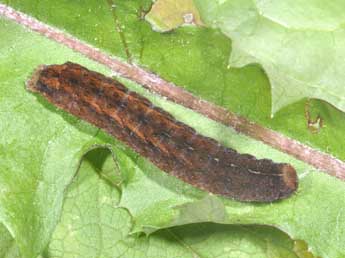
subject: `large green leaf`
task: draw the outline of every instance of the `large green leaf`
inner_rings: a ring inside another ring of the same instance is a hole
[[[300,176],[300,187],[298,193],[289,199],[271,204],[256,204],[242,203],[207,194],[163,173],[142,157],[138,156],[97,129],[55,108],[40,97],[35,96],[25,90],[24,82],[39,63],[61,63],[68,59],[104,73],[110,73],[107,69],[95,64],[66,48],[25,30],[11,22],[1,20],[2,45],[0,101],[1,129],[0,145],[1,149],[1,174],[0,219],[12,234],[23,256],[30,258],[41,252],[48,242],[59,219],[65,190],[70,183],[77,170],[82,155],[96,144],[107,144],[117,158],[120,171],[124,176],[124,182],[121,186],[120,206],[127,209],[135,222],[132,232],[151,232],[161,228],[197,222],[218,222],[230,224],[264,224],[277,226],[294,238],[306,240],[315,253],[332,257],[339,257],[343,256],[344,228],[345,220],[342,206],[337,204],[344,202],[345,190],[342,183],[334,178],[318,172],[290,157],[249,138],[239,135],[232,130],[187,109],[150,94],[137,85],[125,81],[128,86],[151,99],[155,104],[171,112],[176,118],[189,124],[202,134],[212,137],[242,152],[252,153],[259,157],[268,157],[277,161],[290,162],[296,167]]]
[[[251,258],[255,257],[298,258],[293,250],[293,242],[284,234],[272,228],[257,226],[253,227],[237,226],[228,226],[212,224],[199,224],[162,230],[149,236],[129,234],[132,226],[132,219],[127,210],[118,206],[121,192],[113,185],[118,181],[107,178],[108,172],[116,170],[116,166],[108,151],[97,149],[87,154],[82,163],[77,175],[67,191],[61,219],[53,235],[52,240],[43,257],[147,257],[152,258],[157,257],[161,258],[182,257],[226,257],[231,258],[246,257]],[[15,258],[19,257],[18,250],[13,239],[4,227],[0,227],[0,257]]]
[[[165,50],[169,58],[164,58],[164,67],[158,67],[151,64],[147,59],[141,61],[145,64],[150,63],[150,68],[158,72],[169,79],[184,86],[189,90],[202,97],[227,108],[234,112],[242,115],[293,138],[322,150],[333,154],[341,159],[345,160],[345,139],[342,135],[345,128],[345,114],[324,101],[312,100],[311,118],[315,119],[319,114],[323,121],[323,126],[318,134],[314,134],[307,130],[305,112],[305,98],[299,101],[289,105],[275,114],[274,119],[270,116],[272,108],[269,88],[271,86],[256,65],[249,65],[239,69],[232,66],[228,69],[229,56],[234,53],[231,45],[218,44],[225,40],[218,36],[215,43],[214,39],[217,37],[213,34],[205,33],[201,41],[204,58],[202,60],[188,56],[184,64],[168,54],[170,50]],[[206,15],[205,22],[217,21],[224,16],[210,17],[218,10],[223,11],[226,16],[228,11],[224,9],[229,1],[204,1],[199,3],[201,14]],[[181,67],[189,66],[196,63],[199,70],[186,71],[186,74],[192,73],[203,80],[192,80],[185,79],[183,71],[179,73],[179,80],[169,74],[176,70],[165,71],[165,67],[174,67],[176,63]],[[154,23],[154,27],[165,23],[166,11],[171,15],[181,15],[185,10],[160,10],[152,9],[149,14],[149,21]],[[179,28],[169,27],[169,29],[175,29],[172,34],[187,30],[185,28]],[[285,98],[296,91],[293,87],[282,97]],[[237,1],[239,7],[248,5],[246,1]],[[170,0],[157,0],[156,4],[161,3],[160,7]],[[269,47],[271,42],[259,43]],[[256,43],[253,38],[252,43],[255,50]],[[214,26],[221,27],[222,23],[218,23]],[[205,91],[206,87],[214,92]],[[215,4],[218,9],[211,9]],[[299,95],[298,98],[302,98],[306,95]],[[322,64],[326,65],[326,61],[322,60]],[[247,41],[240,45],[246,46]],[[287,1],[278,1],[277,3],[283,3]],[[205,32],[204,28],[199,30]],[[236,44],[233,42],[236,51]],[[183,54],[187,56],[188,52]]]
[[[114,185],[114,180],[104,179],[104,175],[108,175],[108,171],[117,170],[113,160],[110,155],[106,156],[102,155],[98,149],[88,153],[80,168],[77,176],[68,189],[61,219],[53,236],[52,240],[46,253],[48,257],[145,257],[149,258],[194,257],[252,257],[268,257],[297,258],[296,254],[292,251],[293,243],[282,233],[266,227],[223,226],[212,224],[199,224],[163,230],[149,236],[130,234],[132,226],[132,219],[127,210],[118,205],[121,198],[119,190]],[[100,156],[106,158],[100,162]]]
[[[195,2],[205,23],[214,28],[218,28],[233,41],[230,62],[230,66],[241,67],[251,63],[260,63],[269,77],[272,89],[272,112],[274,113],[281,108],[305,97],[323,99],[345,112],[345,96],[344,92],[345,68],[344,64],[345,52],[344,48],[345,38],[344,24],[345,18],[343,10],[345,6],[343,1],[326,2],[321,0],[260,1],[256,0],[227,0],[223,1],[197,0]]]
[[[64,189],[69,184],[79,165],[80,157],[94,144],[101,142],[96,136],[99,130],[59,111],[26,91],[24,85],[25,80],[29,77],[33,67],[40,63],[52,62],[52,56],[56,62],[63,62],[66,55],[77,61],[85,60],[69,50],[63,48],[37,35],[28,33],[18,26],[1,19],[0,27],[2,39],[0,43],[1,51],[1,57],[0,117],[0,157],[1,161],[0,176],[0,218],[9,230],[13,234],[24,257],[32,257],[46,245],[58,220],[62,204]]]
[[[82,155],[96,144],[107,145],[113,152],[118,161],[120,171],[102,171],[118,183],[121,171],[121,199],[115,201],[128,211],[127,216],[132,216],[133,232],[142,231],[149,232],[176,225],[207,221],[235,224],[269,224],[280,228],[296,239],[305,239],[314,252],[325,257],[343,257],[343,250],[345,221],[342,204],[344,200],[344,184],[260,143],[236,134],[231,130],[183,108],[165,101],[126,81],[127,85],[147,96],[152,100],[201,132],[243,152],[293,163],[297,167],[301,180],[299,192],[293,198],[270,205],[244,204],[209,195],[166,175],[144,159],[95,128],[63,112],[59,111],[42,99],[25,91],[24,82],[39,63],[61,63],[67,60],[78,62],[92,69],[108,74],[110,71],[48,40],[4,20],[0,20],[0,130],[0,219],[14,238],[24,257],[32,258],[44,249],[60,218],[64,193],[76,172]],[[136,15],[140,5],[147,9],[151,1],[119,1],[118,6],[119,16],[124,24],[129,47],[135,60],[176,83],[184,85],[192,92],[306,142],[311,143],[340,157],[345,157],[343,132],[344,128],[344,115],[325,104],[316,102],[315,111],[320,111],[326,125],[318,135],[312,135],[306,130],[303,114],[303,102],[298,103],[277,114],[274,120],[269,120],[269,87],[261,70],[253,66],[242,69],[226,70],[230,43],[225,37],[213,30],[186,27],[169,34],[154,33],[147,24]],[[123,57],[127,56],[115,31],[109,5],[96,1],[81,2],[59,1],[6,1],[49,23],[59,26],[102,49]],[[162,249],[173,250],[167,256],[184,249],[176,241],[187,241],[193,249],[199,242],[189,235],[199,234],[199,228],[181,227],[174,234],[179,235],[178,240],[167,233],[166,239],[150,240],[141,240],[145,250],[157,245]],[[246,238],[251,245],[261,241],[255,237],[252,242],[247,234],[242,234],[241,227],[233,227],[214,238],[214,242],[200,242],[198,250],[215,244],[215,251],[223,247],[216,244],[232,240],[227,234]],[[51,245],[54,250],[63,251],[55,240],[61,238],[60,232],[67,232],[69,220],[75,210],[67,209],[73,202],[68,203]],[[94,204],[92,212],[100,205],[93,194],[71,198],[80,202],[92,200]],[[270,244],[279,232],[262,231]],[[3,243],[6,248],[12,239],[6,237]],[[107,233],[98,234],[102,240],[108,237]],[[116,199],[116,192],[113,188],[109,193]],[[85,216],[85,221],[95,221],[91,212],[91,219]],[[205,251],[204,256],[217,255]],[[258,257],[270,257],[268,252]],[[128,219],[124,218],[123,225],[128,225]],[[95,224],[101,224],[102,220],[96,220]],[[208,226],[203,232],[211,230]],[[103,242],[97,239],[93,243]],[[81,240],[89,241],[82,236]]]
[[[152,31],[151,26],[141,18],[150,8],[152,0],[131,0],[129,1],[116,1],[116,7],[115,11],[124,32],[128,48],[134,61],[178,85],[181,85],[196,95],[229,109],[250,119],[318,149],[328,152],[341,159],[345,160],[345,139],[342,134],[345,129],[345,114],[339,111],[329,104],[313,100],[311,112],[313,117],[319,114],[323,120],[323,126],[318,134],[313,134],[308,130],[304,113],[304,100],[300,101],[281,110],[271,120],[271,99],[270,86],[264,72],[257,66],[252,65],[239,69],[234,68],[228,69],[228,61],[231,50],[231,41],[218,31],[204,28],[183,27],[169,33],[159,33]],[[95,46],[118,57],[126,58],[124,47],[116,30],[111,9],[107,1],[90,0],[86,3],[82,1],[20,0],[0,0],[47,23],[58,27]]]

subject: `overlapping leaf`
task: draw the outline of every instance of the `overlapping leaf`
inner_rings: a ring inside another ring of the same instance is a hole
[[[24,257],[31,257],[41,251],[48,242],[60,215],[64,192],[75,174],[82,155],[96,144],[107,144],[113,151],[118,159],[121,172],[128,176],[126,183],[121,185],[122,191],[120,205],[129,211],[135,223],[133,232],[143,231],[150,232],[175,225],[199,222],[220,222],[230,224],[264,224],[275,225],[288,233],[295,238],[306,240],[317,254],[329,253],[338,258],[342,251],[341,245],[345,220],[342,211],[342,207],[336,204],[343,202],[344,192],[342,183],[333,178],[314,171],[305,165],[260,143],[236,134],[231,130],[207,119],[191,111],[149,94],[139,86],[126,82],[128,86],[148,97],[156,104],[174,114],[176,118],[189,124],[199,131],[241,151],[271,158],[277,161],[291,162],[295,165],[301,175],[299,192],[290,199],[272,204],[251,204],[241,203],[210,195],[194,188],[160,171],[142,157],[137,157],[129,150],[89,125],[57,109],[39,97],[27,92],[24,86],[24,82],[39,63],[62,63],[66,57],[70,60],[82,63],[91,68],[105,72],[107,71],[70,51],[36,35],[25,31],[11,22],[2,20],[2,35],[8,35],[7,39],[13,43],[3,51],[3,68],[1,95],[1,145],[4,151],[1,152],[1,220],[15,237],[17,243]],[[321,229],[324,237],[315,237]],[[4,39],[1,44],[7,45]],[[32,48],[33,44],[40,47]]]
[[[345,6],[343,1],[325,2],[321,0],[276,1],[238,0],[215,1],[205,0],[196,0],[195,2],[205,23],[214,28],[218,28],[233,41],[230,63],[231,66],[240,67],[253,63],[258,63],[262,65],[269,78],[272,89],[272,112],[274,113],[283,107],[305,97],[325,100],[345,112],[345,71],[344,61],[345,55],[344,45],[345,41],[345,32],[344,28],[345,16],[343,10]]]

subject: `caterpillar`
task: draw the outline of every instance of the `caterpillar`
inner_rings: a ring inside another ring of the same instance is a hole
[[[215,140],[201,135],[189,126],[176,120],[172,115],[160,108],[155,106],[146,98],[130,90],[118,81],[88,69],[78,64],[68,62],[61,65],[42,65],[37,68],[26,84],[29,91],[41,94],[48,101],[59,108],[68,112],[98,127],[123,142],[150,161],[163,171],[203,190],[240,201],[255,202],[270,202],[288,197],[297,189],[298,181],[295,169],[290,164],[282,163],[276,163],[268,159],[257,159],[253,156],[239,153],[233,149],[224,146]]]

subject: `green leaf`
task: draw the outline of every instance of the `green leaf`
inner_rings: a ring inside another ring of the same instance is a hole
[[[95,128],[55,108],[44,100],[25,91],[24,83],[36,66],[42,63],[61,63],[68,60],[81,63],[89,68],[108,74],[109,70],[93,63],[68,49],[21,28],[11,22],[0,20],[1,49],[0,126],[1,131],[0,140],[0,219],[13,236],[23,256],[30,258],[35,257],[48,243],[60,216],[65,191],[75,174],[84,153],[95,146],[106,144],[118,161],[119,168],[111,179],[111,169],[105,174],[117,185],[122,181],[119,205],[127,210],[132,217],[134,224],[131,232],[143,231],[148,232],[172,226],[205,221],[239,224],[264,224],[277,226],[294,238],[305,240],[316,254],[333,257],[342,257],[343,249],[345,221],[343,207],[338,204],[344,202],[344,188],[342,183],[260,143],[239,135],[230,129],[207,119],[191,111],[148,93],[137,85],[125,81],[126,85],[148,97],[156,104],[171,112],[176,118],[194,127],[200,132],[242,152],[252,153],[259,157],[267,157],[279,161],[290,162],[296,166],[300,176],[300,189],[296,196],[290,199],[270,205],[241,203],[210,195],[167,175],[145,160]],[[251,67],[226,73],[221,67],[227,63],[221,57],[230,44],[215,31],[184,28],[171,36],[152,34],[142,45],[132,39],[140,39],[149,30],[146,23],[140,28],[145,31],[141,34],[129,33],[127,39],[133,42],[130,47],[139,59],[141,46],[146,45],[141,60],[177,82],[184,82],[191,90],[206,95],[217,102],[231,103],[229,96],[235,99],[238,110],[250,113],[253,109],[251,104],[256,95],[246,87],[249,78],[261,89],[268,89],[263,76],[257,68]],[[94,24],[95,20],[89,20],[88,7],[92,10],[91,15],[98,10],[107,10],[103,6],[90,1],[90,5],[77,5],[78,8],[62,8],[64,1],[55,3],[61,6],[45,14],[47,19],[61,24],[86,40],[101,34],[105,37],[91,42],[96,44],[100,41],[120,55],[125,56],[117,38],[113,42],[107,38],[116,35],[99,29],[86,30],[87,22]],[[339,155],[343,155],[342,139],[334,139],[334,133],[328,138],[321,137],[320,145],[336,149]],[[328,126],[341,135],[342,122],[330,123],[337,117],[344,118],[332,109],[321,105],[326,114],[331,113]],[[287,127],[292,123],[295,128],[303,125],[303,118],[296,124],[296,116],[292,111],[288,117],[281,116],[278,124]],[[262,99],[258,102],[258,114],[267,109],[266,102]],[[128,24],[132,24],[132,32],[137,30],[134,15],[128,15]],[[136,2],[126,1],[126,6],[121,9],[123,16]],[[79,25],[72,22],[81,12],[85,15]],[[177,243],[168,237],[170,243],[159,247],[164,250]],[[184,60],[187,54],[196,64],[188,66]],[[47,2],[38,2],[36,10],[47,8]],[[213,79],[215,86],[222,88],[223,92],[209,88]],[[237,87],[242,89],[233,95],[228,93]],[[181,238],[189,232],[181,226]],[[216,47],[210,45],[201,39],[208,38]],[[233,82],[234,88],[225,88],[228,82]],[[27,5],[34,9],[28,2],[22,1],[21,5]],[[113,28],[106,21],[103,27]],[[241,230],[235,227],[234,231],[241,235]],[[219,243],[225,234],[213,242]],[[210,55],[203,55],[206,49]],[[172,51],[166,51],[176,45]],[[205,61],[205,66],[198,66]],[[207,74],[206,70],[215,71]],[[326,135],[331,131],[323,131]],[[262,95],[268,94],[267,90]]]
[[[17,247],[14,240],[9,233],[5,226],[4,226],[0,224],[0,257],[9,258],[18,258],[20,257],[18,248]]]
[[[58,110],[25,90],[24,84],[37,64],[51,62],[52,58],[57,62],[65,61],[64,55],[79,61],[86,60],[71,51],[45,39],[35,34],[30,34],[17,25],[1,19],[1,34],[4,38],[0,42],[0,46],[2,50],[1,66],[0,109],[0,132],[0,158],[1,162],[0,185],[1,192],[0,199],[0,219],[14,235],[23,257],[35,257],[48,242],[51,234],[59,218],[62,205],[64,190],[70,182],[78,167],[81,156],[94,145],[104,142],[96,137],[99,130],[83,122]]]
[[[284,234],[270,227],[256,226],[231,226],[211,224],[198,224],[162,230],[149,236],[129,234],[132,226],[132,219],[127,210],[119,206],[120,191],[112,184],[116,181],[107,178],[108,171],[117,169],[112,157],[107,149],[95,149],[85,156],[76,176],[66,194],[62,215],[48,248],[44,253],[44,257],[120,257],[148,257],[152,258],[189,257],[247,257],[272,257],[293,258],[297,257],[292,250],[293,242]],[[0,226],[0,257],[20,257],[15,242],[4,226]]]
[[[115,27],[112,11],[116,13],[126,40],[128,49],[134,62],[158,74],[167,80],[184,87],[195,95],[219,105],[258,123],[315,148],[329,153],[341,159],[345,160],[345,139],[343,135],[345,128],[345,114],[327,103],[312,100],[312,113],[320,115],[323,120],[323,126],[318,134],[314,134],[309,131],[304,113],[304,99],[279,111],[271,120],[271,97],[270,86],[265,74],[258,66],[251,65],[240,69],[234,68],[228,69],[228,59],[231,52],[231,41],[216,30],[192,27],[181,27],[174,31],[162,34],[152,31],[151,27],[142,17],[150,10],[151,0],[116,1],[116,9],[111,9],[107,1],[102,2],[91,0],[86,3],[64,0],[59,1],[43,0],[38,2],[34,0],[2,0],[15,8],[31,15],[46,23],[57,27],[94,46],[118,57],[126,58],[125,48]]]
[[[345,98],[343,82],[345,78],[344,71],[345,67],[343,61],[345,54],[343,46],[345,41],[345,34],[343,28],[345,17],[343,10],[345,6],[343,1],[335,1],[325,4],[323,0],[293,1],[272,1],[230,0],[220,1],[196,0],[195,2],[205,23],[211,27],[218,28],[233,41],[230,59],[230,66],[241,67],[251,63],[258,63],[262,65],[270,80],[272,91],[272,114],[283,107],[305,97],[325,100],[345,112]]]
[[[149,236],[130,234],[133,220],[127,210],[118,205],[120,198],[120,191],[113,185],[113,181],[104,178],[108,171],[117,169],[111,156],[103,156],[106,152],[96,149],[86,155],[75,179],[68,189],[60,222],[53,235],[52,240],[46,253],[46,257],[147,257],[151,258],[190,257],[254,257],[268,257],[297,258],[293,251],[293,242],[284,234],[271,228],[256,226],[251,227],[239,226],[225,226],[213,224],[198,224],[182,227],[178,227],[159,231]],[[99,161],[99,157],[104,157],[103,162]]]

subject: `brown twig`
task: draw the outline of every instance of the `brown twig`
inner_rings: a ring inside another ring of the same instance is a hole
[[[166,97],[170,100],[189,108],[225,125],[233,127],[237,131],[253,138],[261,141],[271,146],[311,165],[335,177],[345,180],[345,162],[338,159],[326,153],[321,152],[290,138],[250,121],[223,108],[194,96],[187,91],[168,82],[154,74],[139,67],[134,64],[127,64],[77,39],[70,35],[43,23],[34,18],[5,5],[0,4],[0,15],[16,22],[51,39],[64,45],[108,67],[118,74],[146,87],[147,89]]]

